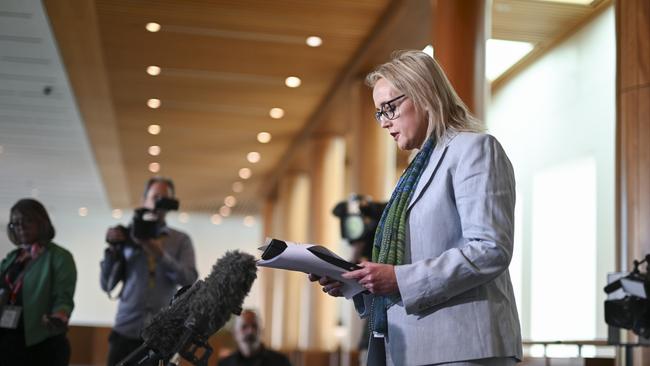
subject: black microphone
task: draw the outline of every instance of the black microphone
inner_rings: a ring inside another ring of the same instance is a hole
[[[212,268],[211,273],[203,280],[198,281],[174,300],[171,305],[163,309],[154,316],[151,321],[142,331],[143,345],[118,364],[125,366],[146,364],[171,358],[175,353],[180,353],[183,358],[195,364],[206,364],[212,350],[207,343],[208,338],[222,327],[229,319],[232,314],[239,314],[245,297],[249,292],[256,275],[257,269],[253,255],[234,251],[226,253]],[[195,353],[201,348],[205,349],[202,357],[198,358]]]

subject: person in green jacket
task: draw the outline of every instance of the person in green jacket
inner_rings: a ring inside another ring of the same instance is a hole
[[[11,365],[68,365],[70,358],[70,344],[66,335],[68,321],[74,306],[73,298],[77,274],[74,260],[70,252],[52,242],[55,232],[47,212],[41,203],[32,199],[21,199],[11,209],[7,233],[10,240],[17,246],[0,264],[0,366]]]

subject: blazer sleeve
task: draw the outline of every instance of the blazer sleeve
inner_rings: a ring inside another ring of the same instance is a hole
[[[53,277],[52,306],[51,313],[62,312],[70,316],[74,307],[74,303],[73,298],[75,291],[77,277],[77,273],[75,263],[71,253],[65,250],[60,250],[53,258]]]
[[[454,197],[461,225],[462,235],[466,242],[464,246],[446,250],[439,257],[422,259],[411,264],[396,266],[395,270],[399,289],[407,314],[417,314],[494,279],[507,269],[511,259],[513,247],[515,188],[514,173],[511,165],[501,146],[495,138],[489,135],[480,135],[460,155],[453,177],[451,191]]]

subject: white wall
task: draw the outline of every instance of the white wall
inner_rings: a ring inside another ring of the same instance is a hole
[[[615,269],[615,199],[615,39],[614,10],[610,8],[564,42],[526,69],[493,95],[487,119],[489,131],[500,140],[514,165],[518,193],[515,254],[511,270],[518,297],[524,339],[540,340],[607,338],[603,313],[605,274]]]

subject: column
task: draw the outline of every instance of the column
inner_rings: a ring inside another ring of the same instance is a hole
[[[267,344],[271,345],[272,315],[273,310],[274,278],[274,270],[269,268],[258,267],[258,281],[260,282],[261,306],[259,313],[263,323],[262,334],[262,340]],[[274,197],[266,199],[262,208],[263,233],[263,237],[261,241],[266,237],[273,237],[273,221],[274,217],[273,212],[277,201],[277,197]]]
[[[311,143],[312,168],[311,173],[311,207],[310,211],[311,221],[311,241],[324,246],[339,253],[340,232],[338,219],[331,214],[332,209],[344,196],[345,140],[341,137],[329,135],[314,137]],[[310,305],[305,307],[311,310],[310,318],[309,332],[306,343],[310,349],[331,350],[335,348],[337,340],[333,333],[340,316],[337,310],[337,300],[322,292],[320,286],[310,284]]]
[[[618,264],[623,272],[632,270],[632,261],[643,257],[650,252],[650,192],[648,188],[650,184],[650,3],[646,0],[627,0],[614,2],[616,9],[617,47],[617,180],[617,236],[620,242]],[[650,352],[647,348],[639,347],[634,352],[634,365],[641,365],[650,363]],[[637,337],[631,336],[628,341],[634,342]]]
[[[303,304],[300,300],[303,296],[303,290],[306,285],[307,279],[305,274],[275,269],[273,273],[272,308],[271,320],[272,324],[271,335],[271,344],[273,348],[282,349],[296,349],[299,345],[301,322],[302,317],[296,315],[304,311]],[[309,176],[302,172],[291,172],[279,182],[278,197],[278,203],[274,210],[273,236],[295,242],[306,242],[308,237],[309,181]]]
[[[287,204],[283,216],[283,238],[293,242],[303,243],[308,240],[309,194],[309,178],[306,172],[294,172],[284,179],[280,191],[280,195]],[[291,271],[283,271],[285,279],[284,304],[283,308],[284,316],[283,349],[297,349],[298,347],[301,326],[300,321],[302,317],[296,315],[306,311],[300,301],[305,284],[308,280],[305,274]]]
[[[484,120],[487,91],[487,84],[485,80],[485,45],[489,32],[491,1],[481,0],[432,0],[432,23],[433,31],[432,35],[434,52],[435,57],[443,68],[459,96],[467,105],[472,113],[480,120]]]

